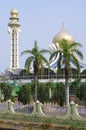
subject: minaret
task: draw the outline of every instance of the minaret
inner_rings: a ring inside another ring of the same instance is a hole
[[[10,22],[8,24],[9,28],[8,31],[10,35],[10,67],[11,69],[15,69],[19,68],[19,53],[18,55],[19,51],[18,49],[19,39],[19,33],[21,30],[19,28],[20,25],[18,15],[18,11],[16,9],[12,9],[10,13]]]

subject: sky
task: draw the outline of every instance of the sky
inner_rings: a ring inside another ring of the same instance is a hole
[[[36,40],[40,49],[49,49],[49,45],[52,44],[53,37],[60,31],[62,27],[62,23],[64,23],[64,26],[67,31],[71,34],[75,41],[80,43],[83,45],[82,46],[81,50],[84,56],[83,63],[86,64],[86,0],[0,0],[0,45],[1,43],[0,50],[0,72],[3,71],[10,66],[10,37],[8,31],[8,24],[10,15],[10,11],[14,8],[16,8],[18,10],[19,14],[19,21],[21,25],[20,29],[22,30],[19,37],[19,58],[20,68],[23,68],[26,58],[26,56],[22,56],[20,55],[22,51],[29,49],[32,49],[34,45],[34,40]]]

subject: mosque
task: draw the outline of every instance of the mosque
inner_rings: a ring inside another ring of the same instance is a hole
[[[26,69],[24,68],[20,68],[19,65],[19,34],[21,31],[20,27],[21,25],[19,21],[18,11],[16,9],[12,9],[10,13],[10,22],[8,24],[9,28],[8,30],[10,37],[10,67],[5,70],[5,77],[7,77],[11,80],[22,80],[22,82],[27,80],[28,81],[33,79],[33,72],[32,70],[29,76],[28,76],[26,72]],[[49,80],[56,81],[56,83],[58,79],[58,82],[62,81],[64,81],[65,78],[63,77],[65,76],[64,73],[64,64],[62,64],[62,69],[61,74],[58,75],[56,74],[57,66],[56,64],[58,60],[58,56],[56,56],[50,64],[50,66],[51,70],[49,72],[46,66],[44,70],[44,74],[43,75],[39,74],[39,77],[38,77],[40,81],[47,81]],[[63,25],[61,30],[55,35],[52,41],[51,45],[49,45],[49,48],[51,51],[52,52],[59,48],[59,44],[62,39],[66,39],[67,40],[69,44],[73,42],[74,40],[70,33],[65,30],[64,25]],[[80,62],[80,66],[81,70],[80,76],[82,80],[86,80],[86,65]],[[76,68],[72,65],[71,64],[71,69],[73,73],[73,75],[71,75],[71,79],[74,79],[75,74],[77,78],[77,72]]]

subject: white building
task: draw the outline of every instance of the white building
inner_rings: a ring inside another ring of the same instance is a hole
[[[9,77],[9,79],[19,79],[17,80],[21,79],[26,80],[24,79],[28,80],[30,79],[31,81],[34,77],[34,73],[32,70],[29,76],[27,75],[26,70],[27,69],[19,68],[19,57],[18,53],[19,53],[18,47],[19,41],[19,34],[20,30],[19,26],[20,26],[18,15],[18,11],[16,9],[12,9],[10,13],[11,17],[10,18],[10,22],[8,23],[9,29],[8,29],[10,36],[10,66],[9,68],[5,70],[5,73],[6,77]],[[47,67],[45,66],[44,74],[42,75],[40,74],[38,78],[43,81],[44,79],[44,81],[48,80],[52,80],[56,82],[57,82],[57,78],[59,83],[61,81],[65,82],[64,81],[65,77],[64,70],[64,64],[62,64],[62,70],[60,75],[57,75],[57,64],[59,55],[56,55],[56,56],[52,61],[50,64],[51,71],[48,71]],[[61,31],[56,34],[53,39],[51,45],[49,45],[49,47],[51,51],[52,52],[58,49],[59,49],[59,45],[61,40],[64,39],[66,39],[67,40],[69,44],[73,42],[74,42],[74,40],[70,33],[64,29],[64,25],[63,24]],[[80,62],[80,68],[81,72],[80,74],[80,78],[86,80],[86,65]],[[77,78],[77,74],[78,74],[76,69],[74,65],[71,64],[71,69],[73,73],[73,75],[71,75],[71,79],[74,79],[74,76],[75,74]]]

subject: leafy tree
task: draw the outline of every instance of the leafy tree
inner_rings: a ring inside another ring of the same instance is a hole
[[[53,100],[55,104],[56,102],[61,106],[63,106],[65,101],[65,87],[64,83],[57,83],[55,88],[53,90],[52,102]]]
[[[45,85],[49,90],[49,97],[51,101],[52,93],[53,89],[56,87],[56,83],[53,83],[51,79],[50,81],[45,83]]]
[[[45,85],[47,84],[43,83],[39,83],[38,90],[38,100],[43,103],[48,102],[49,102],[49,87]]]
[[[22,85],[18,93],[18,101],[22,102],[24,104],[30,103],[30,98],[31,92],[31,88],[25,85]]]
[[[25,54],[29,54],[32,56],[30,56],[26,59],[25,66],[26,69],[29,73],[32,65],[33,65],[34,76],[35,90],[35,102],[37,99],[37,88],[38,76],[40,69],[42,73],[43,72],[44,66],[45,63],[49,68],[49,63],[47,59],[42,55],[45,54],[46,54],[50,52],[50,51],[45,49],[39,50],[39,47],[37,45],[37,41],[34,41],[34,48],[33,46],[32,50],[26,50],[21,53],[21,55]]]
[[[76,88],[76,96],[78,97],[80,101],[84,101],[86,107],[86,82],[81,83],[83,82],[81,82]]]
[[[11,99],[12,95],[12,87],[10,86],[6,83],[0,83],[1,93],[3,93],[4,98],[4,102],[5,101],[9,99]]]
[[[76,42],[70,44],[67,40],[63,39],[59,44],[59,49],[52,53],[50,57],[50,62],[58,53],[59,55],[57,63],[57,69],[58,67],[57,72],[58,73],[62,72],[61,71],[61,67],[63,63],[64,67],[65,73],[65,82],[66,92],[65,90],[66,94],[66,104],[68,107],[69,103],[69,85],[68,85],[70,74],[71,63],[75,66],[79,73],[80,69],[79,60],[80,59],[78,58],[83,59],[83,56],[79,49],[80,46],[81,48],[81,44],[80,43],[76,43]]]

